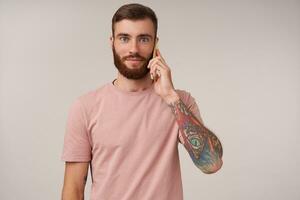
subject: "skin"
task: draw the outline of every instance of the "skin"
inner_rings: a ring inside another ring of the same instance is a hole
[[[220,169],[223,164],[222,158],[223,154],[223,151],[221,143],[215,134],[212,132],[201,123],[187,107],[180,98],[173,86],[171,74],[171,70],[170,69],[163,58],[158,48],[157,50],[157,57],[151,60],[148,67],[152,70],[149,72],[154,74],[154,86],[156,93],[160,95],[170,107],[175,116],[175,118],[178,124],[183,137],[185,147],[192,159],[195,165],[203,172],[207,174],[215,173]],[[154,72],[158,70],[159,74]]]
[[[65,170],[64,181],[61,198],[63,200],[75,199],[74,200],[84,199],[84,191],[87,179],[88,173],[89,162],[66,162],[65,165]]]
[[[184,145],[191,157],[195,165],[205,173],[208,174],[217,172],[221,167],[223,163],[222,158],[223,153],[222,146],[216,135],[204,126],[193,114],[180,99],[172,102],[169,105],[176,117],[177,122],[180,130],[183,134]]]
[[[203,125],[193,114],[182,101],[176,91],[173,85],[171,71],[158,48],[154,52],[155,40],[155,35],[153,23],[150,19],[136,20],[134,21],[125,19],[115,24],[115,34],[110,39],[112,47],[121,60],[131,55],[139,55],[144,58],[148,58],[154,53],[155,56],[150,60],[147,67],[150,71],[143,77],[139,79],[130,79],[125,77],[119,71],[115,85],[121,89],[132,92],[137,91],[141,91],[153,85],[155,91],[168,105],[174,114],[184,141],[184,146],[188,152],[196,166],[203,172],[207,174],[214,173],[220,169],[223,163],[222,159],[223,153],[221,142],[219,140],[216,135]],[[145,60],[140,62],[131,62],[125,59],[122,64],[130,69],[137,69],[145,66]],[[143,36],[147,34],[147,40]]]
[[[115,31],[114,36],[110,36],[110,41],[112,49],[114,48],[116,54],[118,54],[121,59],[138,53],[141,57],[146,58],[152,57],[152,53],[154,48],[155,39],[155,35],[153,23],[150,19],[140,20],[133,21],[125,19],[120,21],[115,24]],[[129,79],[124,76],[119,72],[118,73],[117,79],[115,82],[118,87],[126,91],[132,91],[130,92],[140,91],[144,90],[151,86],[152,80],[149,73],[142,78],[138,79]],[[138,63],[128,61],[124,61],[124,64],[130,69],[134,70],[139,68],[143,66],[145,61]],[[150,38],[148,37],[141,37],[144,33],[151,36]],[[127,34],[127,37],[120,35],[122,34]]]

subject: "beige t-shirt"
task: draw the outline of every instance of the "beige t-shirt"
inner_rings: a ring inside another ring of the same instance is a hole
[[[83,162],[91,162],[92,181],[91,200],[183,200],[182,184],[178,151],[178,142],[183,142],[175,117],[171,109],[160,96],[155,93],[153,86],[145,90],[137,92],[129,92],[119,89],[110,82],[96,89],[78,97],[73,103],[69,111],[66,128],[63,151],[61,159],[64,161]],[[176,90],[183,101],[201,121],[200,113],[194,99],[189,92],[182,90]]]

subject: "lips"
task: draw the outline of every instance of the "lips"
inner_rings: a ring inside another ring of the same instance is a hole
[[[134,65],[136,65],[141,64],[139,63],[143,61],[143,60],[139,58],[127,58],[126,61]]]
[[[142,60],[128,60],[126,61],[133,65],[139,65],[141,61]]]
[[[130,58],[129,58],[125,60],[132,61],[142,61],[142,59]]]

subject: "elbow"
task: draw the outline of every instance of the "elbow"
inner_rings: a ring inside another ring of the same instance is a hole
[[[197,166],[203,173],[208,174],[212,174],[217,172],[222,168],[223,164],[223,162],[221,158],[218,160],[219,161],[212,164],[203,166]]]
[[[213,166],[209,172],[205,174],[212,174],[217,172],[222,168],[223,162],[221,158],[218,163],[214,165]]]
[[[64,187],[62,191],[61,199],[64,200],[71,200],[69,199],[76,200],[83,200],[84,198],[84,191],[75,189],[73,188]]]

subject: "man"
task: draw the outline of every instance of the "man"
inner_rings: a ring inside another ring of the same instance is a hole
[[[62,194],[64,200],[83,199],[89,164],[91,168],[92,183],[91,200],[108,200],[112,199],[125,200],[183,200],[183,195],[177,144],[182,143],[190,155],[195,165],[203,172],[208,174],[217,172],[222,167],[222,146],[217,137],[203,125],[198,108],[193,97],[187,91],[175,89],[172,82],[171,71],[159,50],[154,48],[157,41],[157,19],[155,13],[149,8],[139,4],[128,4],[119,8],[113,17],[111,42],[114,59],[114,63],[118,70],[118,75],[115,80],[104,85],[79,97],[71,106],[67,123],[62,160],[66,161],[64,183]]]

